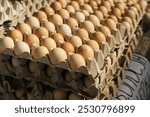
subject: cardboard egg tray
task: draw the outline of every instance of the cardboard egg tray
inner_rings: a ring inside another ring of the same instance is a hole
[[[114,96],[117,89],[121,83],[121,81],[123,77],[124,68],[120,67],[119,66],[119,59],[123,56],[123,52],[128,48],[130,47],[130,44],[132,40],[133,35],[135,32],[139,23],[142,19],[143,16],[146,10],[141,8],[136,16],[136,20],[133,20],[133,25],[130,32],[124,27],[121,23],[117,25],[117,29],[114,29],[114,30],[111,35],[107,38],[107,42],[102,44],[102,48],[96,53],[95,54],[95,58],[91,59],[89,59],[86,66],[81,67],[76,70],[72,70],[66,60],[56,65],[52,65],[50,61],[48,56],[41,58],[37,60],[32,59],[31,55],[28,53],[24,53],[20,56],[16,56],[13,51],[14,50],[6,49],[0,54],[0,62],[1,60],[0,69],[0,74],[12,77],[16,79],[24,79],[28,81],[33,81],[40,82],[51,87],[61,89],[70,92],[74,92],[82,96],[87,99],[110,99]],[[33,11],[32,9],[28,7],[31,11],[35,12],[36,7]],[[26,3],[24,6],[28,6],[28,2],[23,2]],[[71,79],[71,81],[66,81],[67,78]],[[38,9],[42,8],[38,6],[38,5],[34,5],[37,6]],[[131,46],[136,47],[136,44],[131,45]],[[35,4],[36,0],[32,3]],[[46,3],[41,2],[43,3],[41,6]],[[115,77],[114,79],[114,75],[116,75]],[[28,14],[28,12],[25,13]],[[132,51],[131,54],[133,53]],[[115,80],[117,79],[118,81]]]

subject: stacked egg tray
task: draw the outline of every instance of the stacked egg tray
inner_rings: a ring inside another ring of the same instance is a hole
[[[134,49],[137,45],[138,37],[142,35],[141,31],[137,28],[145,12],[146,6],[146,2],[143,0],[138,0],[133,2],[129,0],[121,2],[109,0],[96,0],[86,1],[82,0],[70,1],[59,0],[58,2],[53,1],[47,6],[42,8],[29,16],[25,18],[24,22],[20,22],[15,26],[10,28],[5,37],[1,39],[0,44],[0,72],[4,78],[14,78],[20,82],[29,82],[27,83],[36,82],[35,87],[39,84],[46,87],[50,87],[53,92],[68,92],[66,97],[74,95],[77,97],[85,97],[82,99],[112,99],[115,95],[117,90],[120,85],[124,75],[124,70],[133,53]],[[57,98],[49,98],[53,100]],[[31,38],[30,38],[31,33],[33,33]],[[128,61],[124,59],[126,57]],[[8,79],[10,85],[10,81]]]

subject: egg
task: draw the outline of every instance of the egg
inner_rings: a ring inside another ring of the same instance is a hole
[[[94,40],[90,40],[85,43],[90,46],[93,50],[94,52],[98,52],[99,48],[99,44]]]
[[[140,6],[144,9],[146,8],[148,4],[147,5],[147,1],[143,0],[140,0],[139,2]]]
[[[47,15],[48,16],[53,15],[55,13],[52,7],[49,6],[45,6],[43,9],[43,10]]]
[[[126,21],[122,22],[122,23],[127,29],[129,32],[131,29],[131,25]]]
[[[31,28],[28,24],[24,23],[18,23],[17,28],[22,34],[31,34],[32,33],[32,29]]]
[[[69,24],[69,26],[71,29],[75,29],[79,27],[78,23],[74,18],[70,18],[65,21],[65,22],[68,26]]]
[[[84,22],[85,21],[85,17],[83,13],[81,12],[75,12],[74,16],[73,14],[73,18],[74,18],[79,22]]]
[[[21,32],[19,30],[13,29],[11,31],[10,29],[9,35],[14,41],[17,40],[23,41],[21,40],[23,40],[23,36]]]
[[[53,92],[53,99],[56,100],[65,100],[67,96],[67,95],[64,91],[57,89],[56,88]]]
[[[41,40],[41,46],[45,46],[48,50],[51,50],[57,47],[56,42],[51,38],[45,38]]]
[[[117,24],[118,20],[117,17],[114,15],[110,15],[109,18],[110,18],[116,22]]]
[[[49,16],[49,21],[50,21],[55,25],[59,25],[63,24],[63,20],[61,16],[59,14],[56,14],[52,15],[50,18]]]
[[[104,25],[108,27],[111,31],[115,29],[116,29],[116,22],[112,19],[108,18],[110,19],[106,19],[104,23]]]
[[[73,53],[75,51],[74,46],[70,43],[68,42],[66,42],[62,44],[61,47],[61,48],[65,50],[66,52],[66,53],[70,54],[68,53]]]
[[[33,58],[35,59],[39,59],[48,55],[49,53],[48,49],[44,46],[40,46],[36,48],[35,49],[33,53]]]
[[[94,25],[91,21],[87,20],[83,22],[81,27],[85,29],[90,33],[92,33],[96,30],[95,29]]]
[[[127,21],[130,25],[132,25],[132,21],[130,17],[126,16],[124,18],[123,16],[123,21]]]
[[[100,26],[100,21],[97,16],[93,15],[90,15],[88,18],[89,22],[90,20],[94,25],[95,26]]]
[[[50,33],[55,33],[56,32],[55,25],[51,22],[47,21],[43,21],[41,25],[43,26],[41,27],[45,27]]]
[[[59,1],[63,9],[64,8],[67,6],[67,1],[65,0],[58,0],[58,3]]]
[[[121,17],[122,14],[120,9],[116,7],[115,6],[112,10],[112,14],[116,16],[117,18]]]
[[[58,12],[59,15],[64,19],[68,19],[70,17],[69,12],[65,9],[60,9]]]
[[[78,48],[77,53],[78,53],[83,56],[84,59],[86,60],[92,58],[94,58],[94,53],[93,49],[88,45],[84,44],[82,45]]]
[[[59,45],[63,43],[64,43],[64,39],[62,35],[58,33],[53,33],[55,34],[52,34],[51,38],[55,40],[53,41],[55,41],[57,45]]]
[[[99,6],[101,4],[102,0],[95,0]]]
[[[36,34],[39,38],[48,37],[49,35],[49,34],[48,30],[44,27],[40,27],[35,30],[35,36]]]
[[[82,10],[81,12],[83,13],[85,17],[90,15],[90,13],[86,10]]]
[[[39,21],[36,17],[32,16],[28,17],[27,17],[25,21],[31,28],[39,27],[40,26],[40,22]]]
[[[68,100],[83,100],[83,97],[80,96],[74,93],[71,93],[68,98]]]
[[[109,28],[105,26],[101,26],[100,28],[99,26],[99,31],[103,33],[105,36],[106,37],[111,35],[111,32]]]
[[[50,60],[52,64],[57,64],[61,62],[66,60],[67,59],[67,55],[65,51],[61,48],[57,47],[59,48],[55,48],[51,51],[50,56]]]
[[[75,0],[77,1],[80,6],[81,4],[81,6],[85,4],[85,1],[83,0]]]
[[[101,11],[97,10],[93,13],[99,18],[99,20],[105,19],[104,18],[103,13]]]
[[[102,2],[102,5],[106,7],[108,10],[109,11],[111,11],[111,4],[107,1],[106,0]]]
[[[75,10],[73,6],[69,5],[67,5],[66,10],[70,13],[75,13]]]
[[[119,1],[116,5],[116,7],[120,9],[121,13],[124,13],[125,11],[125,7],[124,3],[120,2]]]
[[[26,52],[30,54],[30,48],[28,44],[24,42],[18,41],[15,43],[14,51],[15,55],[19,56],[20,55]]]
[[[25,41],[30,47],[34,45],[35,43],[35,45],[39,45],[40,42],[38,37],[37,36],[33,34],[28,34],[30,35],[26,35],[24,39],[24,43]]]
[[[111,4],[109,5],[114,6],[114,0],[106,0]]]
[[[101,44],[106,42],[106,38],[104,34],[102,32],[98,31],[97,31],[92,35],[92,39],[96,41],[100,46]]]
[[[102,13],[104,16],[108,15],[108,11],[106,7],[102,6],[100,6],[99,9]]]
[[[82,41],[81,41],[80,37],[73,35],[75,36],[71,36],[68,40],[68,42],[69,42],[75,47],[73,48],[77,48],[82,45]]]
[[[74,70],[79,68],[83,66],[87,66],[86,65],[84,58],[79,54],[73,53],[74,54],[70,55],[68,62],[72,70],[73,69]]]
[[[4,37],[4,38],[0,40],[0,51],[3,51],[8,48],[11,49],[15,48],[14,47],[14,42],[12,38],[8,37]]]
[[[90,0],[89,2],[90,6],[94,9],[98,9],[98,5],[96,1],[94,0]]]
[[[80,37],[82,41],[83,40],[89,40],[89,35],[86,29],[82,28],[81,28],[76,31],[76,35]]]
[[[66,24],[64,24],[60,25],[57,29],[58,33],[62,34],[62,36],[68,36],[72,35],[72,32],[70,27]]]
[[[94,12],[92,8],[89,4],[84,4],[82,9],[84,9],[88,11],[89,13],[93,13]]]
[[[70,5],[74,7],[73,8],[77,11],[81,8],[80,7],[77,1],[72,1],[71,0]]]
[[[136,15],[134,11],[130,9],[128,9],[125,14],[127,16],[131,18],[131,19],[135,19],[136,17]]]
[[[47,20],[47,16],[45,12],[40,10],[38,11],[34,14],[35,16],[36,17],[37,17],[40,22],[46,20]]]
[[[53,2],[51,6],[54,10],[55,11],[62,9],[62,6],[60,2],[56,1],[54,2]]]

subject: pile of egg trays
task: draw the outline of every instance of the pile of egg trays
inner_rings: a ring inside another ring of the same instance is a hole
[[[52,65],[50,62],[48,57],[43,57],[37,60],[33,60],[29,53],[23,53],[22,55],[18,56],[14,55],[14,54],[13,50],[9,49],[9,48],[3,51],[1,55],[1,60],[2,64],[0,68],[1,68],[1,73],[17,78],[22,78],[30,80],[34,80],[42,82],[51,86],[55,88],[59,88],[79,93],[88,98],[100,97],[102,93],[105,88],[106,87],[111,84],[110,82],[113,78],[113,73],[114,75],[117,71],[118,61],[123,51],[124,51],[125,45],[129,43],[132,36],[136,29],[136,28],[144,13],[145,9],[144,7],[140,7],[140,9],[138,9],[138,13],[136,14],[136,18],[132,20],[133,25],[131,25],[131,29],[130,31],[125,28],[122,23],[118,23],[116,29],[113,29],[112,34],[107,37],[107,42],[103,43],[102,42],[101,49],[97,52],[95,54],[95,58],[91,59],[89,59],[87,63],[88,63],[87,66],[83,66],[75,70],[70,69],[70,68],[67,62],[65,61],[62,62],[57,65]],[[70,82],[66,81],[71,78]],[[89,4],[89,1],[85,1],[88,2]],[[85,9],[88,10],[90,9]]]

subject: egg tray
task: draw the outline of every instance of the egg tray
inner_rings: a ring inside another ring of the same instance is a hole
[[[131,56],[130,54],[130,57],[128,53],[132,54],[134,52],[129,49],[137,46],[137,39],[139,38],[133,38],[132,40],[131,38],[130,44],[126,46],[122,53],[123,53],[119,59],[123,59],[124,60],[120,60],[121,62],[120,64],[116,62],[118,64],[114,66],[116,68],[111,69],[107,72],[103,82],[101,80],[101,82],[98,86],[98,90],[97,94],[92,94],[94,90],[93,88],[90,93],[88,91],[86,95],[85,91],[83,94],[80,90],[82,90],[82,88],[85,88],[84,84],[80,81],[82,80],[77,81],[77,83],[80,82],[80,84],[77,84],[73,83],[71,89],[69,86],[67,87],[61,85],[66,82],[64,81],[62,81],[63,83],[60,83],[58,87],[51,85],[52,82],[48,81],[51,79],[46,79],[48,80],[44,82],[44,81],[43,77],[36,80],[34,76],[23,76],[25,77],[20,76],[17,72],[22,71],[27,75],[26,72],[26,70],[20,70],[24,68],[27,69],[29,69],[27,64],[29,63],[27,60],[21,68],[20,66],[14,67],[12,61],[13,57],[7,55],[3,55],[0,57],[3,62],[0,63],[2,63],[0,69],[0,73],[3,74],[10,76],[11,76],[11,79],[15,78],[16,79],[17,77],[17,80],[23,80],[22,78],[27,81],[30,82],[35,82],[35,81],[39,82],[43,82],[43,84],[44,84],[57,89],[58,88],[66,92],[73,92],[79,95],[84,99],[113,99],[113,96],[114,98],[117,91],[117,90],[121,84],[122,80],[124,77],[124,71],[126,67],[129,63],[127,65],[126,62],[130,61]],[[83,87],[79,90],[73,90],[75,89],[74,87],[75,85],[79,85]],[[42,71],[40,70],[41,71],[37,71],[37,76],[39,76],[38,74]],[[60,77],[61,80],[65,78]],[[46,70],[42,70],[43,73]],[[123,57],[125,57],[125,61],[123,58]],[[102,77],[98,77],[101,79],[102,79]],[[31,72],[29,73],[33,75]],[[16,60],[19,61],[19,60],[20,59]],[[36,71],[38,69],[37,67]],[[141,31],[136,31],[139,32]],[[93,96],[96,95],[95,97]],[[60,73],[59,71],[58,73]],[[56,78],[55,80],[57,80]],[[133,42],[135,43],[132,43]],[[3,60],[4,59],[6,60]],[[117,70],[114,70],[115,69]],[[69,82],[68,83],[69,85]],[[49,83],[51,84],[48,84]],[[90,85],[89,86],[90,88]]]
[[[49,60],[47,57],[39,59],[40,60],[32,60],[32,57],[27,53],[25,53],[20,56],[15,56],[12,50],[7,49],[1,53],[1,60],[2,64],[1,65],[1,70],[0,70],[2,74],[9,75],[19,79],[24,78],[29,80],[33,79],[37,81],[43,82],[50,85],[54,87],[71,90],[75,92],[79,92],[83,95],[93,98],[98,95],[98,87],[100,86],[102,78],[102,76],[104,79],[108,79],[104,77],[107,76],[107,72],[112,68],[112,63],[116,63],[117,62],[120,55],[121,51],[123,51],[125,40],[127,40],[127,44],[129,42],[130,38],[130,33],[128,36],[124,36],[128,33],[124,26],[123,27],[120,23],[118,26],[118,30],[114,30],[113,32],[114,36],[110,36],[110,38],[108,38],[108,43],[103,44],[103,48],[97,54],[97,59],[89,60],[88,67],[89,68],[83,67],[82,67],[75,71],[70,70],[69,65],[65,62],[63,62],[56,66],[50,64]],[[143,10],[139,12],[139,16],[138,21],[133,21],[134,26],[133,27],[132,33],[133,33],[142,17],[144,13],[144,10]],[[67,76],[69,72],[69,77],[71,76],[74,80],[70,82],[65,82],[64,77],[66,73]],[[85,86],[84,82],[89,83],[88,88],[86,87]],[[30,71],[31,69],[28,64],[29,64],[35,68]],[[116,57],[116,49],[118,49],[117,51],[118,53]],[[96,62],[96,60],[99,61],[99,60],[102,62]],[[121,44],[122,48],[119,48]],[[54,72],[51,75],[50,72]],[[113,61],[111,64],[111,60]]]

